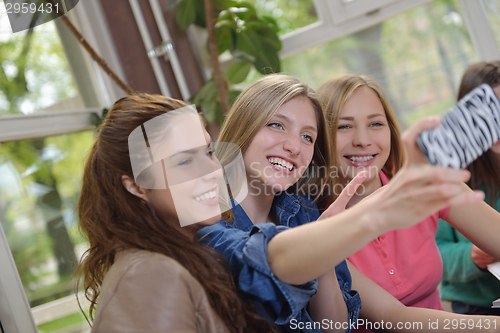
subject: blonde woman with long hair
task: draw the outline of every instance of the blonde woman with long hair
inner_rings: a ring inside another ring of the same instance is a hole
[[[365,172],[355,177],[334,203],[320,215],[319,211],[326,207],[322,190],[327,187],[330,168],[329,138],[323,113],[313,91],[293,77],[282,75],[269,75],[257,81],[241,93],[228,114],[220,134],[219,141],[236,143],[241,149],[246,170],[248,194],[245,199],[235,203],[231,213],[218,224],[201,229],[197,234],[202,242],[213,248],[227,260],[237,286],[248,298],[257,302],[269,319],[286,332],[349,332],[356,324],[363,299],[362,317],[373,322],[389,322],[393,330],[397,330],[397,322],[406,322],[468,318],[437,311],[406,308],[388,293],[354,269],[352,279],[344,259],[381,234],[389,230],[409,227],[429,215],[450,205],[482,200],[482,194],[464,194],[460,184],[468,178],[468,172],[425,166],[416,168],[410,165],[405,166],[386,188],[353,208],[344,212],[344,208],[357,187],[367,176]],[[419,156],[414,146],[418,132],[438,124],[430,120],[419,122],[406,136],[411,157]],[[363,290],[359,293],[352,289],[355,284]],[[400,220],[403,213],[408,218]],[[370,295],[365,303],[365,293]]]
[[[357,252],[349,256],[349,261],[363,273],[407,306],[443,310],[439,295],[438,286],[442,276],[442,261],[435,239],[439,218],[444,219],[465,233],[471,239],[486,250],[500,258],[500,249],[497,244],[500,233],[500,215],[482,201],[467,205],[450,205],[427,216],[410,228],[389,231],[381,234]],[[369,176],[363,183],[364,191],[355,194],[346,206],[351,209],[362,203],[362,200],[386,185],[403,170],[404,153],[403,142],[394,113],[381,87],[370,77],[349,74],[328,81],[318,89],[318,95],[324,109],[332,136],[332,154],[335,154],[335,166],[341,170],[333,181],[345,185],[359,173],[370,169]],[[461,184],[463,192],[474,193],[465,184]],[[406,213],[398,217],[402,220],[407,219]]]

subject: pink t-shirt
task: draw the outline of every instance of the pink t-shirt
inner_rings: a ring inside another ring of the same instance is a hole
[[[414,226],[409,228],[391,231],[382,235],[348,258],[359,270],[378,284],[407,306],[443,310],[437,287],[442,279],[443,267],[441,256],[435,240],[439,218],[446,219],[451,206],[436,213]],[[381,181],[384,186],[389,182],[387,177],[384,173],[380,172]]]

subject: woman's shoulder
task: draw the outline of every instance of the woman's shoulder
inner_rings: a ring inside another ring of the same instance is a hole
[[[121,251],[116,255],[114,264],[111,266],[110,270],[106,276],[115,276],[118,278],[124,275],[143,275],[152,274],[162,276],[168,275],[169,277],[178,276],[188,279],[193,278],[187,269],[176,260],[163,254],[144,250],[134,249]]]
[[[223,327],[210,305],[203,287],[179,262],[165,255],[142,250],[126,250],[118,253],[115,262],[105,276],[98,300],[93,332],[111,332],[134,331],[150,332],[167,331],[200,332],[197,327],[205,322],[209,323],[215,327]],[[196,314],[205,313],[201,317]],[[215,332],[215,329],[206,331]]]

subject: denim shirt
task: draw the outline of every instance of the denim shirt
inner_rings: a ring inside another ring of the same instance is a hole
[[[309,301],[317,293],[318,283],[316,279],[302,285],[291,285],[283,282],[273,275],[267,260],[267,244],[276,234],[285,230],[291,228],[317,220],[320,215],[316,204],[302,196],[293,194],[282,193],[276,196],[273,202],[272,210],[279,224],[269,223],[254,225],[240,205],[236,205],[233,209],[234,219],[229,224],[223,220],[216,224],[202,228],[197,234],[199,241],[213,248],[225,258],[229,265],[236,284],[246,296],[262,306],[270,320],[288,332],[321,333],[321,322],[314,323],[307,310]],[[345,261],[335,267],[338,280],[348,311],[349,323],[356,323],[361,305],[361,301],[358,292],[351,289],[351,277]],[[351,332],[351,324],[347,331]]]

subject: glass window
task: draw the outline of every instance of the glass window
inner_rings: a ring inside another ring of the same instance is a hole
[[[313,88],[317,88],[324,82],[341,74],[352,73],[368,75],[377,80],[387,93],[403,127],[426,115],[443,113],[453,104],[461,77],[466,67],[472,63],[478,61],[467,31],[457,1],[439,0],[395,16],[376,25],[351,35],[306,50],[282,60],[284,72],[289,73],[310,84]]]
[[[264,15],[273,17],[277,21],[280,28],[279,35],[282,36],[295,30],[306,26],[318,21],[315,5],[313,0],[249,0],[249,2],[253,4],[260,15]]]
[[[483,0],[484,5],[493,31],[497,32],[500,31],[500,0]],[[500,34],[496,33],[495,34],[495,38],[498,46],[500,47]]]
[[[42,110],[48,111],[81,109],[85,107],[74,82],[54,21],[35,27],[31,35],[26,31],[12,33],[3,2],[0,6],[0,115],[21,113],[28,114]]]
[[[78,234],[76,208],[81,188],[81,179],[83,172],[84,161],[93,142],[92,131],[86,131],[34,140],[0,143],[0,220],[12,253],[26,294],[31,307],[46,303],[74,293],[75,282],[72,277],[80,257],[87,247],[86,241]],[[80,315],[76,315],[77,320],[81,321]]]

